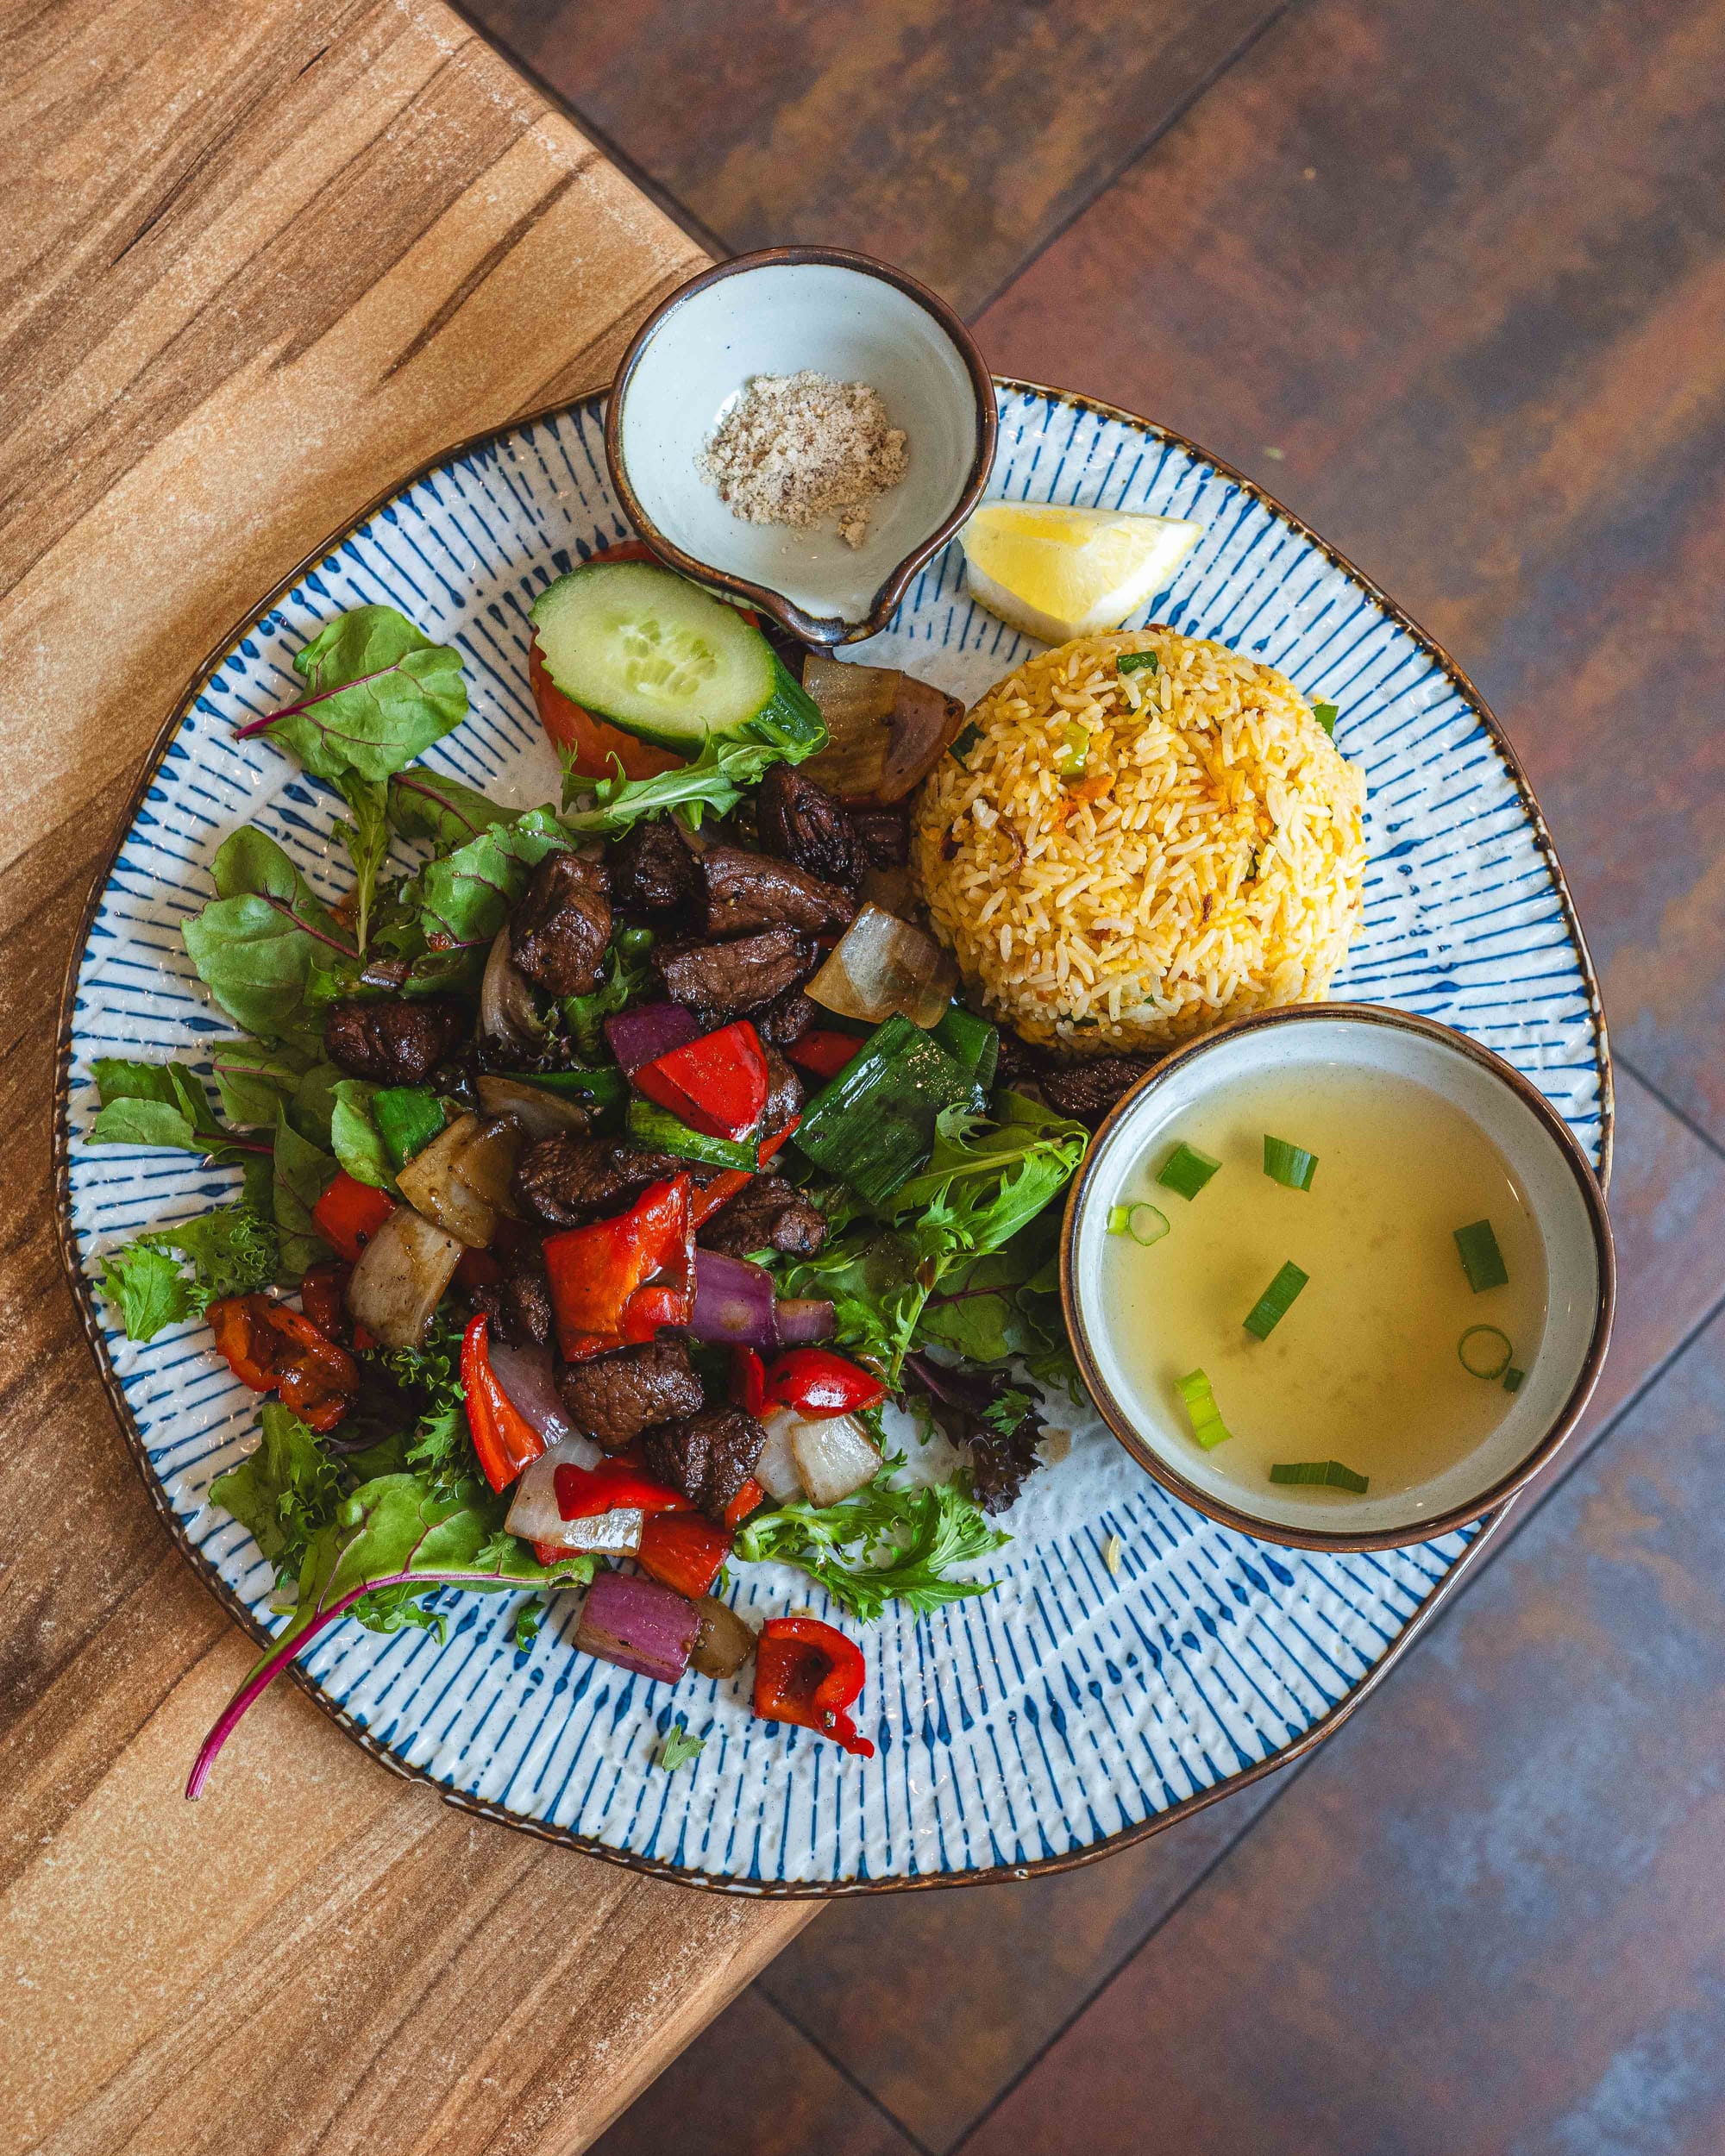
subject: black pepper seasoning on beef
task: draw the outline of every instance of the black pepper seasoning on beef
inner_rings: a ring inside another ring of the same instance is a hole
[[[681,1492],[715,1524],[723,1525],[726,1508],[750,1476],[767,1435],[762,1424],[739,1408],[721,1406],[677,1420],[663,1422],[646,1431],[641,1443],[649,1475]]]
[[[610,1452],[625,1448],[651,1426],[699,1412],[705,1401],[702,1384],[681,1342],[657,1338],[645,1344],[629,1346],[566,1368],[558,1377],[559,1393],[573,1423]]]
[[[693,908],[699,893],[699,880],[692,852],[667,819],[642,819],[607,848],[612,903],[624,912],[659,918]]]
[[[708,937],[727,937],[781,926],[812,934],[835,933],[848,926],[856,910],[856,900],[844,889],[771,856],[715,843],[705,848],[696,861],[706,902],[704,930]]]
[[[805,1094],[800,1078],[773,1044],[763,1041],[763,1050],[768,1075],[768,1088],[762,1121],[763,1134],[769,1136],[781,1129],[787,1122],[800,1113]]]
[[[852,808],[849,814],[862,868],[885,868],[906,865],[909,858],[909,818],[907,810],[900,805],[871,808]]]
[[[387,1086],[419,1085],[467,1032],[469,1021],[461,1005],[450,997],[435,996],[417,999],[344,999],[331,1004],[324,1022],[323,1044],[328,1057],[347,1073]]]
[[[1038,1080],[1045,1100],[1058,1112],[1095,1130],[1126,1091],[1154,1066],[1155,1057],[1118,1055],[1040,1073]]]
[[[838,799],[792,766],[782,762],[768,770],[756,796],[757,824],[762,846],[811,874],[832,884],[853,889],[859,881],[864,863],[850,816]]]
[[[553,1313],[544,1261],[537,1243],[525,1241],[502,1257],[503,1271],[499,1280],[473,1289],[470,1298],[473,1307],[489,1319],[491,1337],[513,1345],[547,1347],[552,1338]]]
[[[604,863],[564,850],[547,856],[536,868],[510,922],[510,954],[518,970],[548,994],[558,996],[588,994],[598,987],[612,924]]]
[[[572,1226],[623,1211],[649,1185],[675,1175],[688,1164],[667,1155],[638,1149],[620,1139],[557,1133],[524,1149],[512,1180],[513,1195],[530,1218],[555,1227]]]
[[[708,1013],[752,1012],[801,983],[813,970],[817,955],[812,941],[789,928],[777,927],[731,942],[657,948],[650,956],[669,999]]]
[[[811,1257],[823,1246],[827,1232],[827,1220],[816,1206],[789,1182],[774,1175],[755,1175],[736,1196],[713,1212],[697,1232],[699,1246],[741,1257],[769,1250],[787,1256]]]
[[[775,998],[772,1002],[756,1012],[752,1019],[762,1042],[783,1047],[792,1045],[820,1020],[819,1008],[799,988],[792,987]]]

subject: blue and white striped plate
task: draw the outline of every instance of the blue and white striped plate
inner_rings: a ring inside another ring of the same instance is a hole
[[[807,1734],[753,1721],[740,1687],[687,1680],[672,1690],[575,1654],[567,1596],[528,1651],[512,1645],[513,1598],[447,1595],[449,1639],[335,1627],[304,1658],[314,1693],[368,1748],[464,1805],[641,1868],[750,1892],[831,1893],[1024,1872],[1084,1859],[1221,1793],[1323,1734],[1400,1650],[1480,1538],[1476,1530],[1381,1556],[1304,1554],[1252,1542],[1187,1510],[1138,1470],[1098,1423],[1055,1410],[1071,1447],[1019,1501],[996,1593],[920,1621],[892,1614],[869,1632],[862,1722],[878,1750],[864,1762]],[[181,1543],[259,1636],[282,1622],[267,1609],[271,1570],[241,1526],[205,1501],[211,1481],[255,1444],[254,1403],[192,1325],[138,1348],[120,1338],[89,1288],[104,1248],[229,1195],[235,1177],[173,1154],[88,1146],[95,1055],[191,1057],[222,1031],[186,963],[179,925],[211,893],[207,866],[221,838],[248,818],[269,830],[328,898],[345,882],[330,793],[259,739],[236,743],[233,726],[290,699],[289,655],[339,609],[386,600],[467,656],[473,714],[427,761],[518,805],[554,796],[557,775],[527,691],[528,605],[550,577],[625,532],[605,473],[600,406],[589,403],[504,430],[415,478],[274,598],[199,680],[156,756],[92,914],[68,995],[61,1148],[67,1250],[100,1358],[159,1507]],[[1609,1064],[1592,972],[1537,808],[1494,722],[1445,657],[1373,587],[1245,480],[1141,420],[1065,395],[1004,381],[995,493],[1194,517],[1206,533],[1154,617],[1264,656],[1341,711],[1338,741],[1368,774],[1371,852],[1365,925],[1337,993],[1402,1005],[1472,1032],[1547,1093],[1602,1168],[1609,1147]],[[855,655],[903,665],[972,699],[1027,647],[964,597],[956,545],[927,565],[888,631]],[[824,1601],[800,1574],[743,1567],[734,1599],[756,1616]],[[650,1762],[674,1714],[707,1741],[693,1764],[668,1775]]]

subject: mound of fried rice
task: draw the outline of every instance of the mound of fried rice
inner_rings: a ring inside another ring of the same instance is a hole
[[[1280,672],[1218,644],[1156,628],[1075,640],[1032,658],[984,696],[920,793],[913,823],[913,870],[936,931],[995,1015],[1033,1041],[1084,1053],[1152,1049],[1176,1043],[1250,1009],[1323,999],[1359,924],[1364,862],[1363,774],[1342,757],[1302,696]],[[1153,652],[1157,664],[1121,674],[1120,657]]]

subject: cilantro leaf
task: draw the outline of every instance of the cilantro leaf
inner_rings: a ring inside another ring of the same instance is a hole
[[[705,1746],[706,1738],[691,1736],[683,1722],[680,1720],[672,1724],[666,1733],[653,1763],[668,1772],[674,1771],[699,1755]]]
[[[467,711],[467,699],[460,653],[454,646],[435,644],[393,607],[373,605],[352,609],[329,624],[295,655],[292,664],[310,693],[304,699],[239,730],[241,736],[263,733],[317,776],[336,781],[350,774],[373,782],[386,780],[460,724]]]
[[[987,1593],[997,1581],[951,1577],[951,1567],[977,1562],[1010,1539],[988,1525],[961,1476],[943,1485],[900,1485],[890,1479],[894,1460],[869,1486],[831,1507],[818,1508],[801,1500],[756,1515],[737,1532],[737,1556],[749,1562],[775,1561],[793,1564],[808,1573],[849,1613],[867,1622],[880,1617],[888,1599],[897,1599],[920,1615],[956,1600]]]

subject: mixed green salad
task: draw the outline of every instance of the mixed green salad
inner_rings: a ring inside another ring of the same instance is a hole
[[[249,1701],[327,1624],[443,1630],[445,1588],[517,1594],[516,1640],[530,1645],[552,1593],[585,1590],[575,1646],[659,1681],[754,1670],[754,1711],[870,1752],[852,1717],[867,1669],[846,1629],[791,1609],[755,1629],[724,1599],[739,1566],[769,1561],[801,1569],[842,1618],[866,1626],[894,1599],[919,1614],[988,1589],[1000,1512],[1038,1463],[1046,1388],[1076,1388],[1056,1277],[1060,1201],[1089,1132],[1003,1071],[1000,1035],[957,999],[951,961],[918,924],[906,877],[906,797],[937,756],[963,749],[961,707],[904,676],[806,655],[626,546],[550,582],[535,605],[530,680],[566,773],[561,801],[516,812],[417,761],[467,713],[461,656],[384,605],[331,620],[294,658],[299,699],[247,726],[338,794],[348,888],[329,903],[264,830],[234,831],[213,859],[214,895],[182,931],[194,969],[234,1031],[194,1062],[97,1059],[92,1143],[177,1149],[238,1171],[229,1199],[107,1253],[100,1288],[129,1338],[197,1320],[260,1403],[257,1445],[210,1489],[273,1565],[286,1625],[205,1743],[190,1794]],[[681,1723],[658,1757],[672,1768],[699,1750]],[[894,1404],[915,1418],[895,1450],[883,1419]]]

